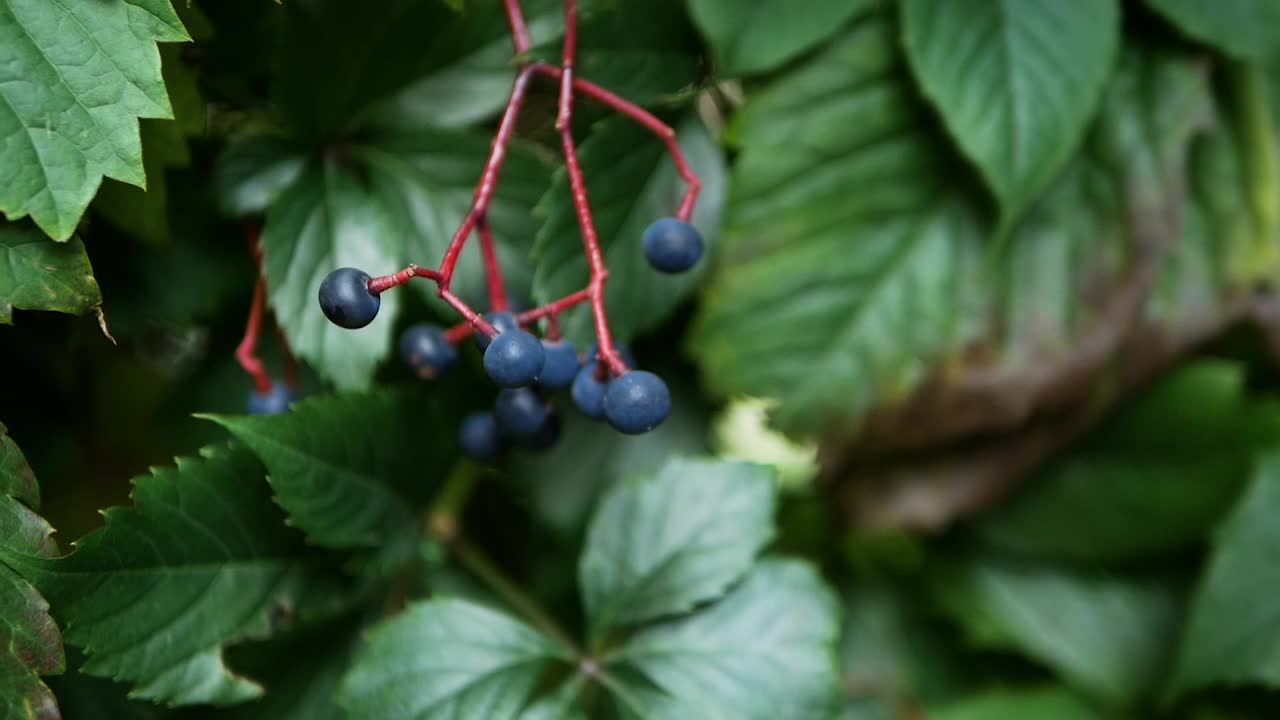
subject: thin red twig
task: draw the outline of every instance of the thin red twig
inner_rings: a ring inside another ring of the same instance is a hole
[[[476,227],[480,237],[490,309],[495,312],[505,312],[508,307],[508,300],[505,292],[504,283],[491,230],[486,220],[479,220]]]
[[[265,308],[265,281],[259,274],[255,287],[244,337],[237,347],[236,354],[237,361],[252,378],[259,393],[264,394],[271,390],[272,381],[262,362],[255,354]]]

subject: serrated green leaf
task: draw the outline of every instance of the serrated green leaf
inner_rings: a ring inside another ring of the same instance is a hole
[[[351,664],[359,638],[359,626],[350,616],[342,616],[331,622],[320,624],[261,643],[233,648],[231,658],[233,666],[243,669],[261,680],[267,691],[262,699],[218,712],[216,717],[220,720],[346,720],[346,716],[336,702],[336,691],[341,678]]]
[[[89,658],[81,672],[129,682],[134,696],[171,704],[236,703],[259,696],[263,689],[251,679],[234,674],[224,663],[221,651],[228,644],[269,635],[292,614],[336,602],[335,588],[309,566],[313,559],[298,533],[285,527],[283,515],[271,501],[261,467],[247,450],[235,447],[206,449],[200,458],[179,458],[176,468],[158,469],[136,480],[132,507],[105,510],[106,526],[76,542],[76,551],[66,557],[24,567],[47,597],[65,628],[66,641],[84,648]]]
[[[1100,99],[1119,45],[1119,8],[1116,0],[1083,0],[1066,4],[1048,0],[906,0],[902,6],[903,38],[912,69],[963,151],[978,167],[1000,201],[1005,222],[1010,224],[1057,175],[1082,141],[1090,119]]]
[[[18,555],[34,558],[49,558],[56,554],[56,547],[50,537],[53,531],[46,522],[15,499],[0,491],[0,717],[16,720],[57,720],[61,717],[54,697],[38,676],[62,673],[65,666],[62,638],[57,625],[48,613],[48,604],[35,587],[9,566],[8,560]]]
[[[0,164],[10,172],[0,192],[0,211],[12,221],[29,216],[48,234],[61,242],[69,239],[104,176],[143,187],[145,182],[137,118],[171,118],[172,112],[161,74],[160,56],[154,43],[190,40],[168,0],[127,0],[65,3],[36,0],[6,0],[0,4],[0,46],[9,50],[0,71],[0,134]]]
[[[279,136],[259,133],[239,136],[228,141],[220,154],[213,178],[214,191],[219,211],[234,218],[261,213],[273,204],[280,194],[294,182],[306,167],[306,155]]]
[[[339,688],[339,702],[352,716],[396,720],[430,720],[463,717],[481,717],[494,720],[519,718],[541,676],[557,662],[572,662],[560,648],[534,630],[504,614],[458,599],[440,599],[419,603],[375,629]]]
[[[1213,685],[1259,684],[1270,687],[1280,686],[1280,620],[1271,603],[1259,600],[1280,584],[1280,567],[1275,562],[1276,548],[1280,541],[1280,528],[1274,520],[1280,504],[1280,455],[1269,453],[1258,462],[1250,487],[1217,533],[1212,554],[1192,600],[1190,612],[1168,690],[1173,695]]]
[[[672,216],[685,189],[661,140],[625,117],[599,123],[579,149],[579,158],[589,186],[592,213],[610,275],[606,290],[606,305],[614,338],[624,342],[659,324],[699,285],[710,262],[705,260],[687,274],[667,275],[654,270],[645,259],[641,240],[646,227],[659,218]],[[536,235],[533,291],[535,299],[543,304],[587,287],[589,275],[577,218],[564,169],[557,172],[550,190],[538,205],[546,220]],[[699,120],[692,118],[680,125],[678,140],[702,185],[692,222],[702,235],[710,256],[718,238],[727,182],[723,156]],[[583,346],[595,340],[591,310],[584,304],[562,315],[562,328],[567,338]]]
[[[687,611],[700,603],[716,599],[751,567],[754,558],[772,537],[776,487],[773,474],[764,466],[677,459],[668,461],[657,475],[628,481],[611,490],[592,519],[579,569],[579,580],[592,635],[598,638],[613,629]]]
[[[1240,0],[1219,4],[1207,4],[1198,0],[1147,0],[1148,5],[1163,15],[1186,34],[1241,60],[1263,60],[1280,56],[1280,40],[1274,30],[1280,26],[1280,6],[1270,0]]]
[[[976,522],[975,531],[986,544],[1004,551],[1044,560],[1063,560],[1095,564],[1131,560],[1180,549],[1201,539],[1233,503],[1248,478],[1252,452],[1280,441],[1280,406],[1249,400],[1244,391],[1244,367],[1230,363],[1205,361],[1176,371],[1099,429],[1086,442],[1026,481],[1023,491]],[[1080,518],[1089,518],[1089,532],[1080,532]]]
[[[975,562],[964,567],[957,575],[939,579],[938,588],[943,606],[980,647],[1016,650],[1056,670],[1068,683],[1100,699],[1117,704],[1131,703],[1151,689],[1165,668],[1179,619],[1180,595],[1177,586],[1165,581],[1074,573],[1047,567],[1024,567],[994,562]]]
[[[930,716],[940,720],[1045,720],[1103,720],[1105,716],[1069,690],[1060,687],[1046,686],[1032,689],[1010,689],[990,690],[943,707]]]
[[[416,505],[428,497],[436,479],[446,475],[457,456],[454,412],[441,397],[383,389],[362,395],[334,395],[311,398],[296,404],[290,412],[272,416],[210,416],[255,452],[266,467],[276,501],[289,513],[290,523],[305,532],[312,543],[333,548],[378,547],[409,535],[421,535],[415,512]]]
[[[608,658],[609,665],[622,664],[639,670],[673,698],[698,711],[697,717],[754,720],[829,718],[833,712],[838,688],[833,649],[839,632],[836,601],[813,568],[795,561],[770,560],[759,563],[736,588],[717,602],[689,616],[663,623],[638,633]]]
[[[730,76],[751,74],[769,70],[789,60],[834,34],[849,20],[872,5],[874,0],[822,0],[808,3],[798,13],[794,4],[781,0],[688,0],[689,10],[694,21],[712,46],[720,72]]]
[[[0,495],[9,495],[21,501],[31,508],[40,509],[40,494],[38,482],[23,453],[9,435],[6,426],[0,421]]]
[[[12,324],[12,309],[53,311],[74,314],[82,314],[101,305],[102,297],[83,245],[77,237],[65,243],[54,243],[28,223],[9,223],[0,221],[0,323]]]

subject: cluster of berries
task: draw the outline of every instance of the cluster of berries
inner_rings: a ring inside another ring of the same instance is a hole
[[[535,451],[549,449],[559,438],[562,418],[542,392],[569,388],[573,404],[588,418],[605,421],[624,434],[640,434],[656,428],[669,414],[672,399],[664,381],[653,373],[632,369],[614,373],[594,346],[581,355],[573,345],[553,334],[540,339],[521,326],[517,316],[509,312],[492,312],[483,317],[496,331],[492,337],[478,330],[474,333],[487,375],[500,387],[493,411],[469,415],[460,428],[459,441],[464,452],[477,459],[492,460],[509,440],[526,449]],[[355,268],[341,268],[329,274],[319,288],[319,304],[329,321],[352,330],[366,326],[377,316],[381,297],[370,289],[371,276]],[[703,239],[690,224],[669,217],[653,223],[643,236],[644,254],[652,266],[664,273],[679,273],[694,267],[703,254]],[[400,339],[400,354],[405,363],[421,378],[433,381],[448,372],[458,361],[458,350],[443,327],[420,323],[407,329]],[[628,369],[635,365],[624,353],[623,361]]]

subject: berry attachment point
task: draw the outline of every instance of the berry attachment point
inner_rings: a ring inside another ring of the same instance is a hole
[[[632,371],[622,375],[611,382],[606,390],[603,403],[605,417],[611,426],[624,434],[641,434],[653,429],[666,419],[671,409],[671,397],[665,382],[655,374],[645,371]]]
[[[681,273],[690,270],[701,258],[704,251],[704,244],[701,235],[691,224],[672,218],[663,218],[652,223],[643,234],[643,251],[651,266],[661,272],[671,274]]]
[[[327,318],[336,325],[349,329],[357,329],[367,326],[376,316],[380,307],[381,298],[368,290],[369,275],[355,268],[345,267],[331,272],[322,283],[319,289],[318,297],[321,308]]]

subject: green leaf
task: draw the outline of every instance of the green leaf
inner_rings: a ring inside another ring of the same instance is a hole
[[[579,580],[593,637],[599,638],[612,629],[687,611],[700,603],[715,599],[748,570],[756,556],[773,535],[775,491],[773,474],[763,466],[676,459],[667,462],[656,476],[633,479],[611,490],[592,519],[579,569]]]
[[[1248,490],[1217,533],[1211,558],[1195,592],[1169,690],[1178,694],[1212,685],[1258,684],[1274,688],[1280,686],[1280,620],[1271,603],[1259,601],[1280,584],[1280,567],[1275,562],[1277,544],[1280,544],[1280,528],[1274,520],[1280,503],[1280,455],[1271,452],[1260,460]]]
[[[429,495],[435,479],[446,475],[457,456],[454,411],[439,393],[397,392],[385,389],[366,394],[318,396],[296,404],[290,412],[272,416],[209,416],[252,449],[265,464],[276,501],[289,513],[290,523],[303,531],[312,543],[333,548],[375,547],[420,531],[414,511]]]
[[[0,139],[0,163],[9,174],[0,193],[0,212],[12,221],[29,216],[48,234],[61,242],[69,239],[104,176],[142,187],[145,182],[137,118],[169,118],[172,112],[161,74],[160,56],[154,43],[190,40],[168,0],[126,0],[64,3],[23,0],[5,0],[0,5],[0,46],[9,50],[0,73]]]
[[[585,0],[579,3],[580,20],[578,48],[575,70],[582,77],[602,86],[634,103],[647,106],[670,100],[695,84],[703,75],[700,38],[684,10],[683,0]],[[558,64],[561,48],[555,47],[552,52],[534,52]]]
[[[520,720],[586,720],[587,717],[577,703],[586,680],[582,674],[576,674],[567,681],[559,688],[543,697],[529,707],[519,716]]]
[[[339,688],[339,703],[354,717],[378,718],[382,720],[427,720],[468,717],[497,720],[520,717],[542,675],[557,662],[572,662],[572,658],[536,631],[502,613],[461,600],[445,598],[419,603],[374,629]]]
[[[225,645],[271,634],[288,616],[335,602],[335,589],[308,565],[313,561],[299,534],[285,526],[284,518],[271,500],[260,466],[248,451],[234,447],[204,449],[200,458],[179,458],[175,468],[158,469],[135,480],[134,507],[105,510],[106,526],[79,540],[70,556],[24,567],[50,600],[68,642],[84,648],[89,658],[81,671],[133,684],[133,696],[171,704],[236,703],[260,696],[263,688],[253,681],[230,671],[220,654]]]
[[[1026,481],[1023,491],[978,521],[975,529],[984,542],[1003,551],[1041,559],[1074,561],[1090,564],[1132,560],[1181,549],[1197,541],[1227,512],[1247,480],[1253,451],[1280,440],[1280,406],[1249,400],[1244,391],[1244,368],[1233,363],[1204,361],[1176,371],[1091,435],[1086,442]],[[1080,518],[1089,518],[1089,532],[1079,532]]]
[[[820,0],[808,3],[798,13],[795,5],[782,0],[688,0],[689,10],[695,23],[706,37],[714,52],[719,72],[729,76],[753,74],[773,69],[816,45],[838,31],[849,19],[871,7],[873,0]]]
[[[629,119],[619,118],[599,123],[579,149],[579,158],[588,183],[593,217],[610,275],[605,295],[613,337],[625,342],[658,325],[700,285],[709,262],[704,260],[691,272],[670,276],[654,270],[644,257],[641,239],[646,228],[658,218],[672,216],[685,190],[662,141]],[[535,242],[534,298],[542,304],[586,288],[590,274],[565,170],[560,169],[538,209],[546,217]],[[713,252],[727,189],[723,155],[699,121],[692,117],[680,126],[678,140],[693,170],[699,175],[702,185],[692,222]],[[590,308],[583,304],[565,314],[562,326],[567,338],[583,346],[596,340]]]
[[[697,717],[755,720],[830,718],[838,689],[833,649],[839,633],[836,601],[813,568],[795,561],[768,560],[758,564],[737,587],[719,601],[687,617],[663,623],[638,633],[607,659],[610,665],[624,664],[642,672],[673,698],[698,712]]]
[[[302,152],[279,136],[261,133],[237,136],[228,141],[220,154],[213,179],[214,190],[218,207],[221,212],[232,217],[241,217],[262,213],[273,204],[282,192],[294,183],[306,167],[306,159]]]
[[[9,435],[6,427],[0,422],[0,495],[9,495],[35,509],[40,507],[40,492],[38,482],[23,453]]]
[[[290,633],[263,643],[247,644],[232,649],[230,659],[234,667],[242,668],[261,680],[267,691],[261,699],[219,712],[216,717],[222,720],[345,720],[346,716],[338,705],[335,696],[340,679],[349,667],[358,643],[359,625],[349,616],[341,616],[330,622],[315,624],[297,632]]]
[[[926,95],[937,106],[949,130],[967,156],[977,165],[1002,206],[1004,221],[1009,225],[1063,168],[1081,142],[1114,62],[1119,42],[1119,9],[1117,0],[1082,0],[1065,4],[1051,0],[906,0],[902,6],[903,35],[910,64]]]
[[[8,565],[14,555],[48,559],[58,552],[50,537],[54,531],[45,521],[13,498],[0,491],[0,717],[22,720],[57,720],[61,718],[54,696],[39,679],[40,675],[59,674],[66,668],[62,639],[58,627],[48,612],[48,604],[34,586]],[[5,443],[11,445],[8,436],[3,436]]]
[[[100,307],[102,298],[83,245],[78,238],[72,238],[70,242],[58,244],[50,241],[29,224],[0,222],[0,323],[12,324],[12,309],[53,311],[79,315]]]
[[[1264,60],[1280,56],[1280,40],[1274,31],[1280,24],[1280,6],[1270,0],[1237,0],[1219,5],[1190,0],[1147,0],[1147,4],[1167,18],[1186,34],[1241,60]]]
[[[1054,669],[1069,683],[1109,703],[1124,704],[1138,700],[1159,679],[1170,653],[1179,617],[1180,597],[1176,587],[1164,581],[1073,573],[1042,566],[1025,567],[993,562],[967,564],[956,576],[939,579],[938,590],[943,606],[980,647],[1016,650]]]
[[[930,715],[937,720],[1052,720],[1102,720],[1105,716],[1067,689],[1051,686],[1030,689],[1010,689],[990,690],[943,707]]]

